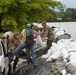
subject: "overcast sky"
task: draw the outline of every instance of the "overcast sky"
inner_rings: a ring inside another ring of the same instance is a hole
[[[63,5],[64,4],[65,4],[67,8],[75,8],[76,10],[76,0],[55,0],[57,1],[61,1]]]

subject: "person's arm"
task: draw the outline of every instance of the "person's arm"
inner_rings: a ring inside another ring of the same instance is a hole
[[[39,35],[43,33],[44,31],[44,30],[40,32],[38,32],[34,30],[33,29],[33,33]]]
[[[22,35],[17,36],[15,33],[13,36],[13,43],[16,44],[17,44],[18,41],[19,43],[21,36]]]
[[[42,37],[42,41],[44,41],[48,35],[49,31],[48,33],[48,27],[45,27],[44,32],[45,30],[45,34],[43,38]]]
[[[17,39],[21,40],[22,36],[22,34],[20,34]]]
[[[42,39],[42,41],[44,41],[48,35],[48,31],[47,31]]]

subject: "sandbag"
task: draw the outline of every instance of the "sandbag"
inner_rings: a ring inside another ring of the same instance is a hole
[[[40,35],[37,35],[37,37],[36,44],[42,46],[40,47],[45,47],[46,46],[46,42],[44,41],[43,43],[41,38]]]

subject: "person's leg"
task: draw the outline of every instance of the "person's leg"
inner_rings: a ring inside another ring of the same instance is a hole
[[[17,55],[22,49],[27,48],[27,44],[25,43],[20,44],[18,47],[17,47],[15,51],[11,52],[13,51],[7,52],[4,54],[10,58],[10,59],[14,59],[12,58]]]
[[[49,50],[52,45],[52,41],[53,42],[55,37],[53,36],[55,35],[50,35],[47,40],[47,52]]]
[[[49,50],[52,45],[52,41],[51,40],[47,40],[47,52]]]
[[[21,43],[16,49],[13,53],[14,55],[18,54],[21,50],[27,47],[27,44],[25,43]]]
[[[34,65],[36,65],[36,63],[37,63],[35,54],[34,49],[34,45],[31,45],[33,46],[29,46],[31,47],[29,48],[31,52],[32,58]]]
[[[27,47],[26,50],[26,56],[28,65],[32,62],[30,54],[30,51]]]
[[[19,60],[19,59],[20,58],[16,57],[13,64],[13,72],[15,72],[16,66]]]

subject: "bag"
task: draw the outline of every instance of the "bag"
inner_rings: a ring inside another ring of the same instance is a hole
[[[42,42],[42,40],[40,36],[41,35],[37,35],[37,37],[36,44],[37,44],[42,47],[45,47],[46,46],[46,42]]]
[[[34,44],[34,38],[33,33],[31,29],[27,29],[29,30],[26,30],[26,39],[25,43],[32,44]]]

